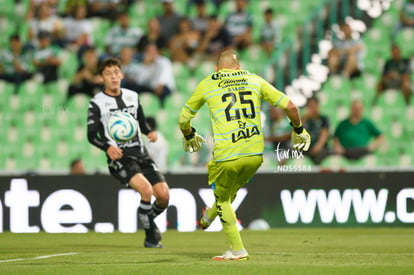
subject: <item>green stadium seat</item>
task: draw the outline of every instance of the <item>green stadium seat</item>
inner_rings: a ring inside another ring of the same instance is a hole
[[[382,107],[386,112],[387,115],[393,117],[400,117],[401,115],[401,110],[405,110],[406,104],[402,92],[395,90],[387,90],[382,94],[378,97],[377,104],[377,105]]]
[[[69,80],[65,79],[66,78],[62,78],[57,81],[49,83],[45,85],[45,94],[47,94],[51,96],[54,104],[59,105],[65,104],[64,103],[66,99],[69,85]]]
[[[13,23],[16,18],[15,11],[15,4],[11,2],[13,1],[7,0],[0,0],[0,7],[1,5],[0,14],[0,34],[1,32],[0,41],[0,48],[9,47],[9,37],[17,32],[17,24]],[[9,2],[6,5],[5,2]]]
[[[359,98],[364,102],[365,107],[371,106],[376,93],[376,89],[372,87],[370,83],[366,83],[369,81],[373,81],[375,79],[368,77],[366,78],[362,77],[352,80],[352,83],[353,91],[359,94]],[[369,80],[366,79],[371,79]]]
[[[24,112],[19,120],[17,120],[18,126],[19,127],[21,128],[23,133],[25,137],[29,137],[34,140],[39,140],[40,142],[39,128],[40,130],[43,124],[44,115],[40,112],[39,112],[35,109],[29,109]]]
[[[60,57],[62,60],[62,65],[59,67],[58,72],[59,77],[62,78],[69,80],[73,80],[72,79],[76,72],[78,68],[79,63],[76,54],[71,52],[67,50],[62,50],[60,53]]]
[[[349,164],[347,159],[341,156],[337,155],[327,156],[321,163],[320,166],[322,168],[327,168],[337,170],[337,169],[341,169],[348,166],[348,164]]]
[[[297,168],[301,166],[300,170],[301,169],[306,169],[303,171],[298,171],[300,172],[304,172],[308,171],[308,168],[315,165],[312,160],[308,157],[304,156],[306,157],[296,158],[291,158],[286,161],[286,165],[290,165],[298,167]],[[293,172],[295,172],[294,170]]]
[[[19,170],[31,171],[35,171],[38,167],[39,154],[39,150],[36,143],[30,138],[26,138],[20,145],[17,149],[15,156],[16,159],[16,163]]]
[[[38,168],[41,170],[45,171],[50,170],[52,166],[52,162],[50,157],[47,155],[41,155],[38,161]]]
[[[412,42],[414,39],[414,30],[411,28],[403,28],[398,34],[396,38],[396,43],[400,46],[402,54],[402,56],[406,57],[410,57],[414,56],[414,46]]]
[[[414,105],[409,105],[411,106],[406,106],[405,114],[404,119],[403,119],[406,131],[407,137],[408,138],[414,137]]]
[[[93,37],[94,45],[102,52],[103,52],[105,44],[105,37],[107,32],[111,26],[109,20],[104,19],[96,17],[90,19],[91,24],[92,22],[93,33]]]
[[[160,101],[158,97],[151,93],[142,93],[140,94],[139,95],[139,99],[142,106],[145,114],[147,117],[150,116],[155,117],[158,112],[160,109]]]
[[[1,81],[0,79],[0,99],[1,97],[0,104],[0,110],[5,112],[9,110],[9,105],[11,95],[12,96],[14,89],[14,85],[11,84],[5,81]]]
[[[3,111],[16,114],[19,113],[22,108],[21,107],[21,97],[17,94],[11,94],[9,98],[7,103],[4,107]]]
[[[11,148],[17,148],[12,146],[22,144],[23,140],[25,136],[25,127],[23,123],[21,123],[21,120],[12,119],[14,120],[11,120],[8,128],[7,129],[7,135],[4,136],[4,140],[6,141],[7,146],[11,146]]]
[[[73,149],[72,151],[71,145],[65,138],[61,138],[54,144],[55,146],[55,152],[54,156],[59,158],[70,159],[71,159],[74,154]]]
[[[94,146],[90,145],[87,146],[88,150],[89,151],[87,151],[81,155],[80,156],[83,160],[85,165],[86,170],[94,171],[98,170],[102,172],[104,171],[108,171],[106,159],[104,152]],[[76,156],[76,157],[80,157],[78,156],[80,155]]]
[[[348,165],[349,167],[358,168],[370,168],[372,169],[376,167],[380,167],[382,163],[382,162],[378,156],[374,154],[370,154],[370,155],[365,156],[357,160],[348,160]]]
[[[17,165],[16,157],[13,155],[5,155],[4,160],[1,167],[2,167],[7,171],[17,171],[19,169]]]
[[[398,160],[399,167],[404,167],[404,168],[408,167],[412,167],[414,165],[414,161],[413,156],[412,154],[403,154],[402,156],[401,154]]]
[[[59,171],[69,171],[70,164],[71,160],[71,158],[67,157],[62,157],[54,155],[51,155],[50,158],[50,163],[51,169]]]
[[[367,40],[366,44],[366,48],[368,49],[363,59],[364,68],[363,69],[364,73],[370,73],[379,76],[382,72],[385,61],[387,59],[390,57],[390,44],[382,45],[383,46],[378,46],[378,42],[368,42]]]
[[[331,93],[335,96],[332,98],[338,99],[342,98],[344,99],[349,97],[349,94],[351,89],[351,85],[350,81],[338,75],[334,75],[329,78],[327,82],[325,82],[322,88],[324,92]]]
[[[42,108],[42,100],[44,92],[44,87],[42,83],[38,82],[35,80],[30,80],[25,82],[19,87],[18,92],[20,99],[20,103],[21,109],[26,110],[30,108],[41,110]]]
[[[404,126],[401,121],[394,118],[393,118],[389,126],[389,131],[386,132],[388,132],[390,137],[394,140],[399,140],[404,138],[405,132]]]
[[[59,111],[53,114],[54,119],[49,121],[48,122],[51,127],[52,131],[52,135],[58,139],[62,139],[67,140],[72,134],[74,128],[76,124],[76,121],[72,115],[75,113],[71,112],[67,111]],[[86,112],[85,115],[86,117]]]
[[[77,94],[73,96],[68,100],[67,107],[68,111],[73,115],[79,114],[79,112],[83,112],[82,115],[86,117],[87,111],[89,105],[90,97],[84,94]]]
[[[0,15],[5,15],[9,19],[15,18],[16,14],[16,10],[15,8],[16,6],[14,2],[9,0],[0,0],[0,4],[1,8],[0,11]]]
[[[397,146],[399,145],[393,141],[392,138],[389,137],[385,135],[385,139],[383,144],[379,147],[377,151],[377,155],[387,158],[390,161],[395,161],[400,153],[401,153],[401,149]],[[389,163],[389,165],[395,165],[395,163]]]
[[[370,111],[369,116],[375,124],[376,123],[380,123],[384,121],[388,121],[387,122],[390,120],[390,116],[386,116],[385,111],[382,106],[373,106]]]

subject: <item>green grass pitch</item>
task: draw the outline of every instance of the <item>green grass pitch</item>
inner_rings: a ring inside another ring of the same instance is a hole
[[[165,249],[143,249],[143,231],[133,234],[114,233],[110,234],[93,233],[81,234],[14,234],[6,232],[0,234],[0,274],[184,274],[312,274],[414,274],[414,228],[368,228],[334,229],[274,229],[267,231],[253,231],[245,230],[241,233],[245,245],[251,256],[249,261],[216,262],[209,259],[213,256],[220,254],[226,249],[223,232],[198,232],[182,233],[171,230],[165,233],[163,241]]]

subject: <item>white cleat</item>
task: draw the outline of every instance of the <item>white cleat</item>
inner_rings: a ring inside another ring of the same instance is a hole
[[[243,249],[239,251],[228,250],[222,255],[213,257],[212,260],[218,261],[227,260],[234,260],[238,261],[247,260],[250,258],[247,251],[244,249]]]

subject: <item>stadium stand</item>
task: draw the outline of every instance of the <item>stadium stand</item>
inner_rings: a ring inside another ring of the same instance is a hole
[[[0,132],[0,170],[8,172],[23,171],[48,171],[67,172],[72,159],[79,158],[83,159],[87,170],[103,172],[107,170],[103,153],[89,144],[86,138],[86,114],[89,98],[84,95],[75,95],[66,102],[67,88],[78,67],[79,62],[76,53],[63,49],[60,56],[63,60],[62,65],[59,69],[59,81],[44,86],[37,78],[26,81],[15,94],[13,84],[0,80],[0,124],[3,128]],[[390,36],[398,16],[401,1],[392,1],[385,13],[372,21],[370,28],[362,36],[367,49],[364,60],[365,68],[361,77],[350,80],[337,76],[330,76],[316,95],[320,98],[322,110],[330,119],[332,132],[340,120],[347,116],[352,98],[361,97],[366,107],[365,114],[375,121],[387,138],[386,144],[376,153],[358,161],[351,162],[341,157],[333,156],[324,160],[321,166],[332,168],[340,167],[369,168],[389,166],[398,167],[414,167],[414,97],[411,97],[411,105],[406,107],[401,92],[391,91],[381,96],[375,106],[371,105],[375,92],[375,87],[381,73],[382,65],[390,53]],[[190,163],[181,146],[181,137],[177,125],[177,121],[179,110],[198,82],[214,69],[213,62],[206,61],[193,72],[184,65],[179,63],[172,65],[178,90],[173,95],[166,99],[165,108],[161,108],[159,101],[154,95],[146,93],[140,96],[146,114],[156,118],[159,130],[166,136],[169,144],[169,170],[178,169]],[[270,6],[275,10],[275,17],[282,29],[282,43],[278,49],[281,53],[290,45],[299,49],[303,40],[297,35],[311,17],[318,16],[325,20],[320,26],[331,24],[323,12],[328,5],[339,1],[320,0],[316,1],[282,0],[278,1],[262,0],[249,2],[248,9],[254,20],[253,38],[258,42],[260,26],[263,22],[263,11]],[[0,49],[8,47],[8,37],[17,31],[24,40],[29,25],[24,20],[24,15],[28,7],[28,0],[22,0],[17,4],[9,0],[0,0]],[[131,19],[131,24],[145,30],[147,21],[160,13],[160,6],[152,0],[137,0],[128,9]],[[257,44],[240,53],[243,67],[262,76],[270,60]],[[295,72],[300,71],[302,59],[275,54],[278,64],[285,64],[284,70],[276,72],[276,85],[282,90],[292,79],[285,80],[284,71],[296,76]],[[95,17],[89,20],[93,27],[93,36],[94,44],[101,53],[103,51],[106,32],[111,26],[110,20]],[[405,28],[396,37],[396,41],[402,48],[404,56],[414,56],[414,30]],[[204,136],[211,136],[208,111],[204,107],[195,120],[195,126]],[[233,10],[233,1],[228,0],[221,6],[219,17],[223,20],[227,14]],[[186,10],[186,0],[175,1],[176,10],[183,14]],[[265,166],[270,169],[276,164],[266,159]],[[215,9],[208,0],[207,5],[208,14]],[[207,147],[201,157],[207,159],[209,152]],[[296,163],[312,165],[306,159]],[[65,6],[60,3],[59,10],[63,10]],[[302,46],[300,56],[306,51]],[[189,14],[195,14],[194,7]],[[204,166],[207,160],[199,162]],[[410,76],[414,83],[414,74]]]

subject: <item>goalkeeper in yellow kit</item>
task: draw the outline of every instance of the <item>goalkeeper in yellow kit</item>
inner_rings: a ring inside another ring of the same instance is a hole
[[[220,54],[217,60],[216,71],[201,81],[181,111],[179,118],[179,126],[184,136],[183,143],[185,151],[194,152],[199,150],[204,140],[191,125],[191,120],[203,104],[207,103],[210,112],[214,138],[213,158],[208,165],[208,180],[213,189],[216,200],[212,208],[204,208],[200,222],[200,226],[205,230],[217,216],[219,216],[231,248],[222,255],[213,257],[213,260],[247,260],[249,256],[243,245],[237,226],[235,213],[231,205],[239,189],[249,182],[263,161],[264,139],[261,124],[261,100],[263,99],[274,106],[282,108],[290,120],[293,128],[292,139],[294,149],[307,151],[310,144],[310,136],[303,127],[297,107],[291,102],[287,96],[279,91],[261,77],[240,68],[238,57],[234,51],[225,51]]]

